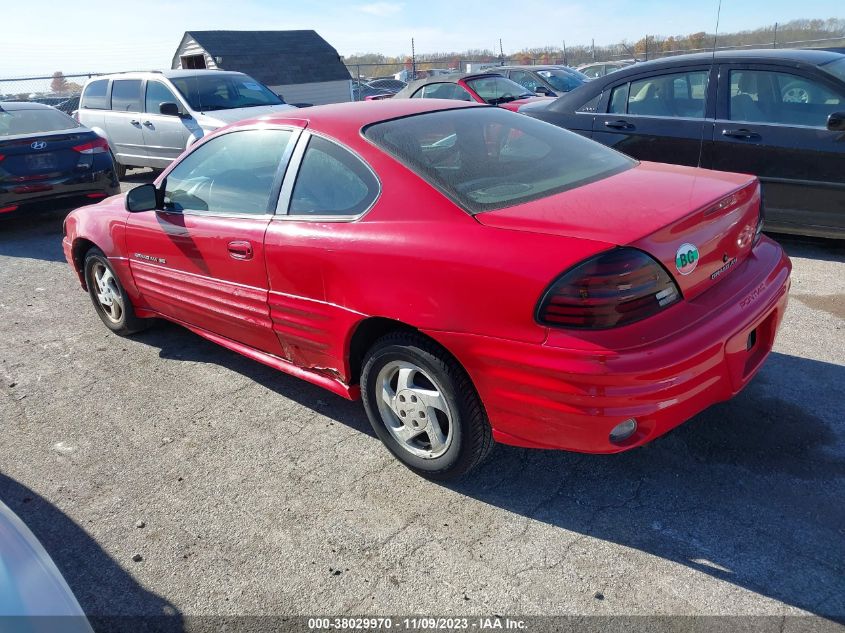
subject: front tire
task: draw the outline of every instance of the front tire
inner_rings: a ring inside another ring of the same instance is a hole
[[[125,336],[142,330],[148,327],[147,321],[136,316],[130,300],[107,258],[102,251],[96,248],[92,248],[86,254],[84,262],[84,273],[89,294],[96,311],[107,328],[119,335]]]
[[[478,466],[488,455],[493,445],[492,432],[481,402],[466,372],[444,349],[422,336],[414,333],[399,332],[387,335],[378,340],[367,354],[362,372],[361,388],[365,409],[374,431],[394,456],[411,470],[429,479],[444,480],[457,478]]]

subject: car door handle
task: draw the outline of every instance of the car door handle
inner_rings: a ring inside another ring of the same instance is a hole
[[[617,129],[632,129],[635,127],[626,121],[622,120],[617,120],[615,121],[605,121],[604,124],[607,127]]]
[[[153,123],[152,122],[148,120],[149,121],[145,121],[144,120],[143,125],[150,127],[153,127]]]
[[[228,251],[231,258],[239,260],[248,260],[253,258],[253,249],[251,243],[246,241],[241,241],[230,241],[228,244]]]
[[[131,120],[130,119],[130,124],[135,126],[139,126],[140,125],[140,121],[138,120],[133,120],[135,119]]]
[[[759,139],[760,135],[748,129],[743,128],[741,129],[725,129],[722,131],[722,135],[728,137],[744,139]]]

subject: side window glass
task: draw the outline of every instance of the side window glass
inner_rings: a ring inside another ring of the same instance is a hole
[[[340,146],[319,136],[312,136],[302,160],[293,190],[288,215],[319,216],[354,216],[362,213],[371,206],[379,192],[379,184],[372,172],[359,158]]]
[[[511,79],[533,93],[536,89],[539,83],[535,78],[525,71],[513,71],[509,74]]]
[[[637,81],[631,82],[628,97],[628,114],[667,117],[704,118],[705,112],[706,87],[709,75],[708,71],[693,71],[693,72],[654,76]]]
[[[626,113],[629,85],[628,83],[615,87],[611,93],[608,113],[622,114]]]
[[[113,111],[126,112],[141,112],[141,80],[114,80],[112,83],[112,92],[111,107]]]
[[[179,104],[179,102],[166,85],[156,81],[147,81],[145,107],[147,113],[159,114],[161,103],[169,102]]]
[[[108,109],[107,94],[108,80],[104,79],[90,82],[86,87],[80,103],[80,108],[95,109]]]
[[[600,93],[585,103],[577,109],[577,112],[592,113],[596,112],[603,93]]]
[[[844,95],[836,93],[817,81],[794,74],[770,71],[750,70],[731,70],[730,75],[730,91],[729,120],[762,123],[818,127],[822,128],[826,127],[827,118],[831,113],[842,110],[845,100]]]
[[[467,101],[471,101],[473,100],[470,94],[461,86],[457,84],[449,84],[450,88],[449,92],[450,96],[448,98],[455,100]]]
[[[165,209],[169,211],[198,211],[228,214],[267,214],[270,207],[270,196],[282,156],[292,137],[292,132],[285,130],[246,130],[228,133],[209,140],[187,156],[168,174],[165,185]]]

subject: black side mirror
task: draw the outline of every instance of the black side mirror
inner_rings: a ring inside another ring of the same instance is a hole
[[[173,116],[180,116],[179,108],[177,104],[172,102],[164,102],[159,104],[159,110],[160,114],[164,115]]]
[[[125,199],[125,206],[127,211],[132,212],[140,212],[154,210],[159,207],[158,202],[159,196],[157,188],[153,183],[144,184],[134,188],[127,193]]]
[[[827,129],[831,131],[845,131],[845,112],[834,112],[828,116],[827,123]]]
[[[545,86],[539,85],[535,88],[535,94],[541,96],[554,96],[553,92]]]

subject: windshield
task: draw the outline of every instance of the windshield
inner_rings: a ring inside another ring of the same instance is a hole
[[[611,176],[636,165],[636,161],[579,135],[536,119],[497,108],[470,107],[451,110],[431,112],[374,124],[365,129],[365,136],[379,147],[397,158],[472,214],[498,209],[546,197]]]
[[[11,136],[25,134],[34,134],[67,130],[82,127],[79,123],[67,115],[54,109],[44,109],[40,108],[7,110],[0,109],[0,136]]]
[[[566,73],[584,81],[589,81],[591,78],[585,74],[573,68],[565,67],[560,70]]]
[[[820,65],[819,68],[839,78],[840,80],[845,81],[845,58],[840,58],[840,59]]]
[[[488,104],[495,105],[512,101],[521,98],[534,96],[533,93],[526,91],[526,88],[515,82],[501,76],[493,75],[484,77],[480,77],[467,80],[466,83],[473,90]]]
[[[584,81],[580,80],[574,76],[562,71],[540,70],[536,73],[544,78],[548,83],[552,85],[554,89],[563,92],[568,92],[582,85]]]
[[[188,103],[191,109],[199,112],[284,104],[283,100],[262,84],[244,74],[221,74],[213,73],[203,74],[199,73],[192,76],[171,78],[171,81]]]

